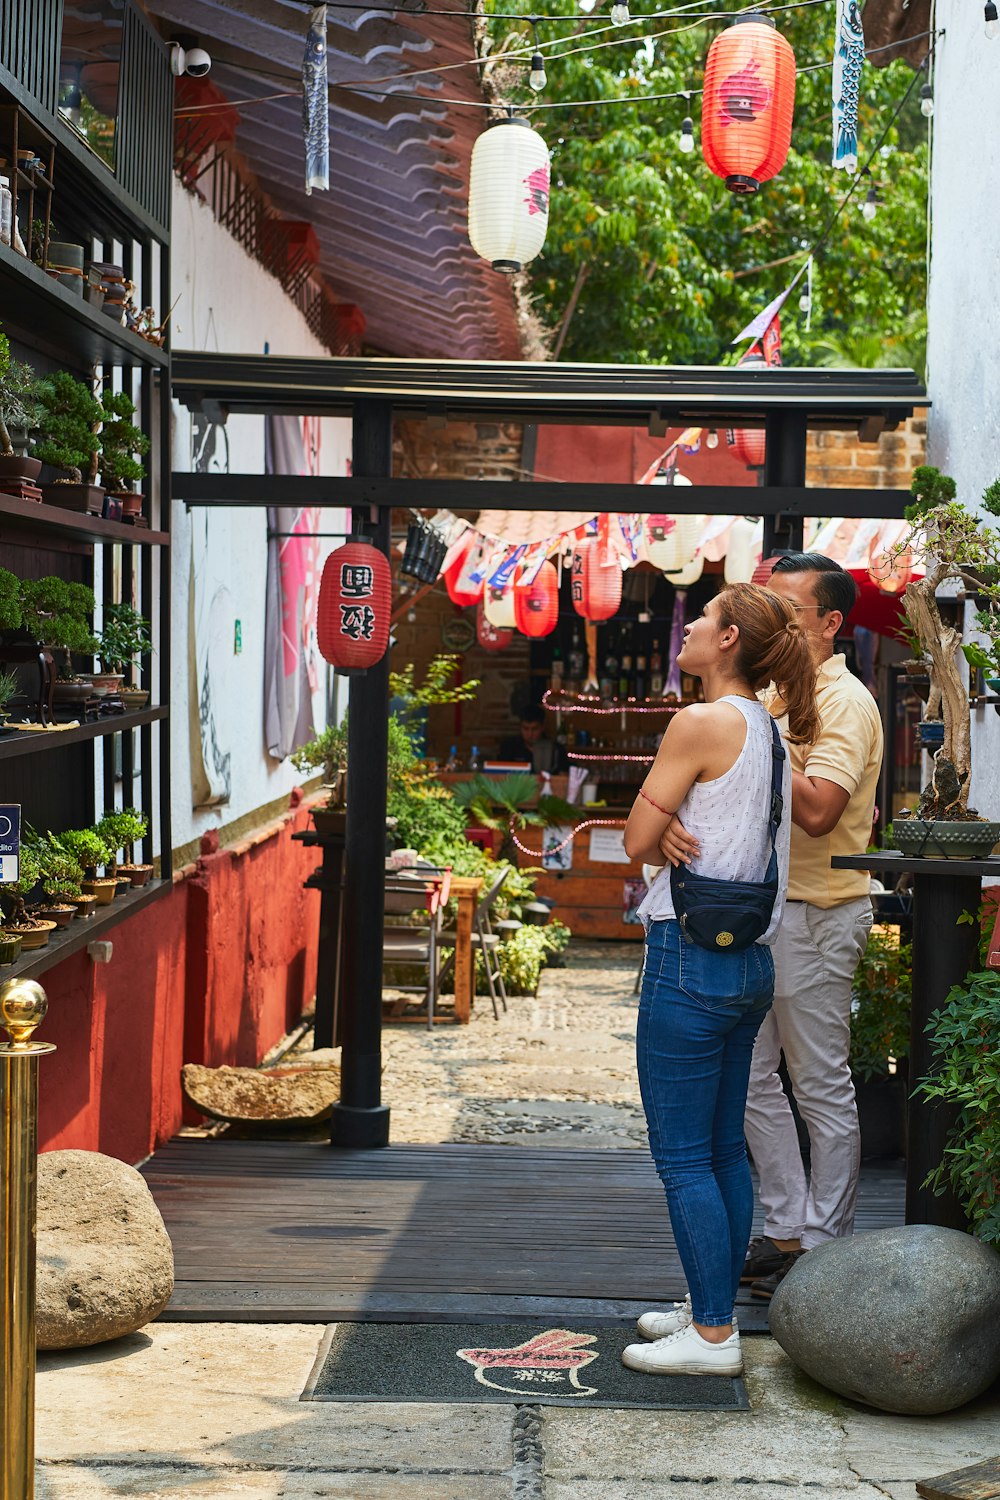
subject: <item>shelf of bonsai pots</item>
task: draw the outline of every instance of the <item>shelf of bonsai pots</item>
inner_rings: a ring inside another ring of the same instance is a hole
[[[46,946],[25,952],[12,964],[0,967],[0,982],[19,977],[36,978],[60,962],[83,949],[96,938],[107,935],[108,930],[146,906],[168,894],[174,884],[169,880],[152,880],[146,885],[117,896],[109,905],[96,907],[92,916],[74,918],[67,927],[54,929]]]
[[[169,533],[135,525],[62,509],[45,501],[26,500],[13,494],[0,493],[0,535],[5,529],[28,530],[46,529],[66,538],[93,543],[128,543],[145,546],[169,546]]]
[[[26,755],[39,750],[48,751],[130,729],[169,717],[169,708],[165,705],[158,705],[111,715],[94,721],[81,723],[71,728],[55,728],[50,731],[37,730],[13,731],[0,735],[0,760]]]
[[[75,354],[82,369],[94,364],[146,364],[165,368],[170,361],[167,351],[117,322],[74,291],[68,289],[35,264],[6,245],[0,244],[0,296],[4,309],[4,327],[10,333],[24,337],[36,348],[43,348],[62,361]]]
[[[834,868],[865,870],[876,876],[910,874],[913,882],[913,910],[912,987],[909,1077],[915,1081],[934,1071],[935,1065],[926,1028],[931,1014],[944,1004],[952,987],[963,982],[968,972],[979,969],[979,922],[967,918],[981,907],[983,879],[1000,881],[1000,857],[973,859],[906,855],[893,851],[833,858]],[[955,1114],[949,1107],[912,1097],[908,1101],[908,1148],[906,1178],[906,1222],[941,1225],[961,1229],[968,1227],[961,1207],[951,1194],[936,1196],[922,1184],[942,1159]]]

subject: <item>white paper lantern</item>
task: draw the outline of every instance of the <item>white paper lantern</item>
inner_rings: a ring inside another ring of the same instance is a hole
[[[522,119],[512,118],[493,125],[477,138],[472,154],[468,219],[469,237],[474,250],[496,270],[512,273],[518,271],[539,253],[545,241],[549,208],[550,172],[548,148],[541,136]]]
[[[496,628],[511,629],[516,628],[516,616],[514,590],[512,586],[501,594],[487,586],[484,593],[483,603],[485,616],[488,622]]]
[[[677,588],[685,589],[691,586],[699,580],[703,573],[705,559],[700,549],[693,559],[679,570],[665,573],[666,580]]]
[[[758,559],[757,553],[759,549],[755,547],[757,535],[757,524],[743,515],[735,519],[730,529],[724,565],[724,579],[727,584],[750,582]]]

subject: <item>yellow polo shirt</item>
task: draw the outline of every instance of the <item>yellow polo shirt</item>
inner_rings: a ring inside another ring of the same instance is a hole
[[[823,663],[817,671],[817,703],[821,726],[819,736],[812,745],[789,745],[792,769],[836,784],[849,793],[850,799],[838,824],[830,834],[813,838],[793,822],[791,833],[789,900],[804,900],[824,910],[869,894],[869,875],[864,871],[831,869],[831,857],[862,854],[870,843],[877,784],[883,756],[883,730],[876,702],[864,684],[847,670],[845,656],[838,653]],[[787,731],[787,718],[779,721],[779,727]]]

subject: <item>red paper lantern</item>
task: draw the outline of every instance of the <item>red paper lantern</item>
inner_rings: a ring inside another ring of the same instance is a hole
[[[517,629],[526,636],[534,638],[544,637],[554,631],[558,618],[558,598],[559,586],[557,570],[551,561],[545,561],[531,584],[514,587],[515,618]]]
[[[596,539],[590,538],[580,543],[574,550],[571,568],[571,595],[575,610],[590,622],[606,620],[614,616],[620,607],[622,591],[622,574],[617,562],[610,566],[600,566]]]
[[[317,611],[317,640],[321,655],[341,673],[362,672],[382,659],[387,649],[390,625],[392,592],[391,570],[387,557],[369,541],[353,538],[327,556],[321,580]]]
[[[477,635],[477,642],[484,649],[491,652],[498,652],[504,650],[510,645],[513,635],[512,630],[495,626],[486,618],[483,604],[481,600],[476,609]]]
[[[484,580],[481,576],[477,584],[471,581],[469,574],[482,559],[482,540],[476,531],[469,530],[459,544],[460,550],[445,570],[443,576],[449,597],[453,603],[461,607],[474,606],[483,598]]]
[[[727,431],[727,443],[738,460],[751,467],[762,467],[765,461],[766,445],[766,433],[764,428],[758,429],[739,429]]]
[[[780,560],[781,555],[779,554],[761,560],[755,568],[750,581],[753,584],[764,587],[769,587],[772,573],[776,565]]]
[[[771,20],[757,13],[740,19],[716,37],[711,46],[706,63],[702,101],[702,146],[704,158],[711,171],[724,179],[729,191],[750,195],[782,169],[790,145],[795,93],[796,70],[794,52]]]

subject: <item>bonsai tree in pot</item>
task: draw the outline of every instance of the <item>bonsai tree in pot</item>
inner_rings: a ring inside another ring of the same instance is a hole
[[[12,357],[7,336],[0,330],[0,479],[33,482],[38,478],[42,460],[15,449],[14,434],[19,438],[19,446],[26,448],[29,433],[37,427],[41,412],[39,379],[30,366]]]
[[[134,844],[147,836],[149,825],[147,814],[133,808],[122,810],[111,810],[97,823],[96,832],[110,850],[116,855],[123,850],[126,855],[126,863],[114,863],[114,873],[128,875],[134,887],[145,885],[154,870],[152,864],[136,864],[134,858]]]
[[[13,672],[0,672],[0,730],[4,727],[9,716],[9,710],[8,705],[19,689],[17,674]]]
[[[943,745],[934,757],[934,771],[915,811],[896,815],[893,824],[896,844],[906,852],[972,857],[988,855],[1000,835],[1000,824],[990,823],[968,806],[971,759],[971,729],[968,680],[959,665],[962,630],[943,621],[936,593],[948,580],[975,591],[988,607],[979,614],[989,619],[1000,602],[1000,532],[956,499],[955,481],[929,465],[915,469],[910,487],[915,500],[906,517],[924,532],[925,576],[906,585],[903,608],[931,678],[926,717],[944,721]],[[982,504],[988,516],[1000,516],[1000,480],[986,490]]]
[[[144,619],[132,605],[126,602],[106,605],[104,609],[104,624],[99,637],[98,654],[102,667],[106,673],[122,676],[131,669],[134,677],[136,659],[152,649],[148,620]],[[123,696],[132,700],[133,707],[137,699],[146,700],[149,692],[132,685],[122,688]]]
[[[21,629],[23,622],[22,597],[22,581],[6,568],[0,568],[0,632],[13,632]]]
[[[58,841],[64,850],[68,851],[83,870],[84,877],[81,883],[84,894],[95,895],[99,904],[109,904],[114,898],[117,886],[117,876],[98,877],[98,868],[107,868],[113,865],[114,854],[94,828],[82,830],[70,830],[58,836]]]
[[[92,632],[89,618],[94,608],[94,593],[88,586],[50,575],[40,579],[22,581],[20,588],[23,625],[35,641],[49,650],[61,652],[59,675],[64,682],[74,680],[72,652],[92,656],[99,645]]]
[[[61,926],[67,926],[78,910],[77,904],[82,895],[82,869],[69,852],[63,848],[51,834],[40,835],[31,831],[25,837],[39,863],[41,885],[44,897],[36,908],[37,913]]]
[[[26,901],[37,885],[41,876],[41,867],[37,855],[28,843],[21,847],[19,855],[19,876],[18,880],[0,883],[0,890],[10,901],[10,912],[5,924],[7,933],[20,936],[22,948],[29,949],[44,946],[56,925],[53,921],[32,916],[27,910]]]
[[[35,445],[35,456],[64,473],[66,477],[45,488],[47,501],[62,507],[100,515],[103,505],[103,491],[96,486],[100,441],[97,432],[104,417],[104,408],[89,386],[61,370],[38,383],[41,411],[39,423],[40,439]]]
[[[144,478],[144,468],[136,457],[148,454],[151,442],[131,420],[135,412],[135,403],[126,392],[105,391],[102,395],[103,423],[100,435],[100,469],[102,484],[109,493],[122,499],[122,515],[139,515],[142,508],[142,496],[131,487]]]

